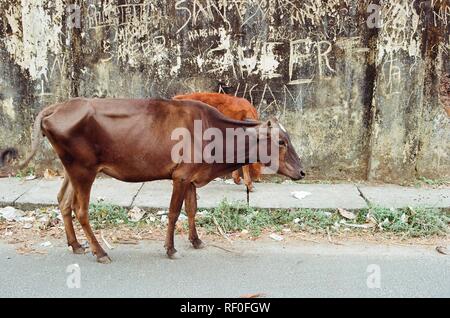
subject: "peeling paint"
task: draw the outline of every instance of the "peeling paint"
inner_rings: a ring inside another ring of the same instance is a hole
[[[383,24],[382,35],[379,40],[381,48],[378,53],[378,63],[381,63],[385,56],[391,56],[401,50],[407,52],[410,57],[419,58],[421,52],[420,41],[418,40],[419,34],[419,26],[420,18],[414,7],[414,1],[406,0],[399,0],[401,1],[390,2],[382,7]]]
[[[60,36],[61,32],[61,25],[64,8],[63,1],[61,0],[54,1],[53,12],[50,14],[45,8],[43,3],[27,0],[22,0],[20,7],[11,7],[6,16],[12,31],[12,36],[5,38],[6,48],[20,66],[28,71],[32,79],[46,78],[49,70],[48,54],[51,53],[57,54],[61,49]],[[26,29],[26,32],[21,31]]]
[[[10,120],[15,121],[16,119],[16,114],[13,103],[13,98],[8,98],[2,101],[2,109],[3,113],[7,115],[10,119]]]

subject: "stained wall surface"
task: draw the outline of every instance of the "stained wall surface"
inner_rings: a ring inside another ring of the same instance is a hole
[[[404,181],[422,176],[441,179],[450,177],[449,76],[450,5],[448,1],[417,1],[299,0],[94,0],[85,1],[53,0],[0,0],[0,147],[17,146],[25,154],[29,146],[33,118],[44,106],[76,96],[95,97],[161,97],[170,98],[176,94],[194,91],[219,91],[247,98],[258,108],[263,117],[276,116],[287,126],[311,176],[320,179],[364,179],[390,181]],[[47,144],[45,151],[37,157],[37,163],[42,165],[53,164],[54,154]]]

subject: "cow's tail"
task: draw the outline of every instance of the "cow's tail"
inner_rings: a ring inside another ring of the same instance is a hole
[[[33,126],[32,137],[32,148],[31,153],[27,156],[25,160],[19,164],[18,169],[21,170],[27,167],[30,162],[36,154],[38,150],[43,138],[42,131],[42,120],[46,117],[50,115],[55,111],[57,104],[45,108],[38,114],[36,118]]]

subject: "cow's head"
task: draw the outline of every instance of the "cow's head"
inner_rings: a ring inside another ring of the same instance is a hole
[[[260,128],[264,128],[264,131],[267,131],[267,140],[270,140],[270,152],[275,151],[278,162],[274,165],[273,161],[269,164],[264,164],[267,166],[277,167],[277,173],[295,180],[300,180],[305,178],[306,174],[302,165],[301,160],[296,152],[292,143],[288,132],[276,118],[272,118],[260,126]]]

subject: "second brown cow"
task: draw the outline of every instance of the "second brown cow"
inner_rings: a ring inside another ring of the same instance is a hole
[[[246,99],[219,93],[211,93],[208,92],[204,93],[194,93],[173,97],[177,100],[197,100],[207,104],[219,110],[221,113],[230,118],[242,121],[258,121],[259,117],[256,108]],[[242,167],[242,172],[244,180],[244,183],[249,191],[253,192],[255,188],[252,181],[260,181],[261,176],[262,166],[259,162]],[[232,174],[233,179],[236,184],[241,184],[240,170],[236,170]]]

